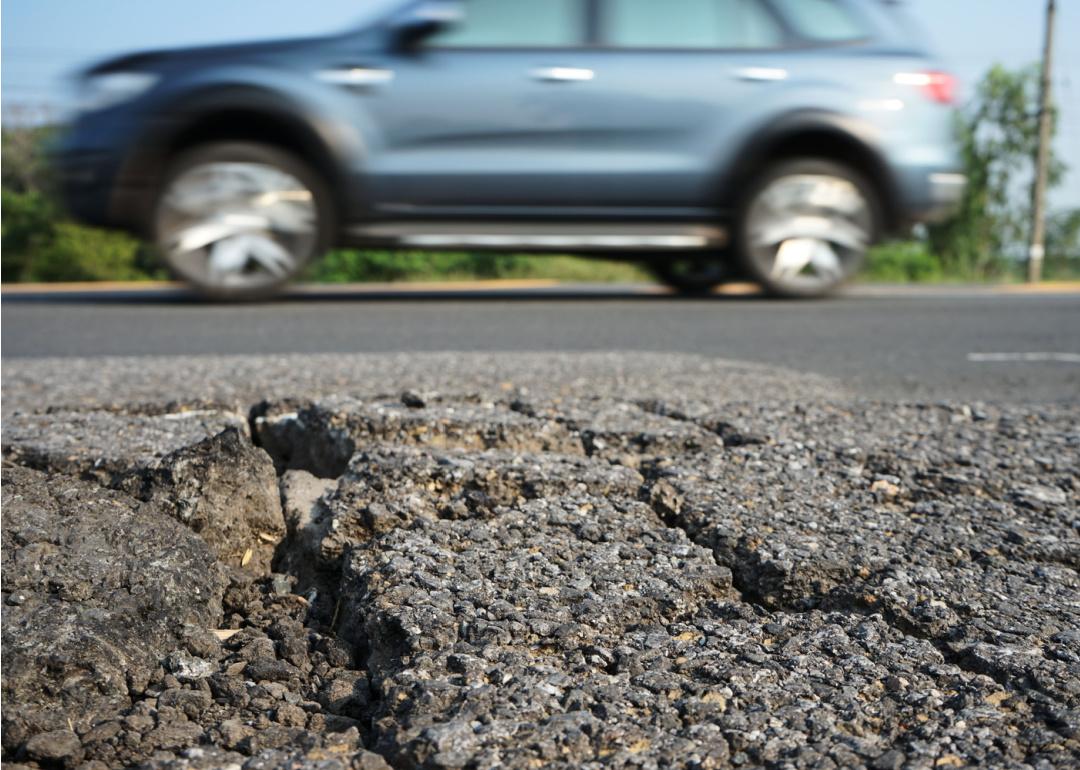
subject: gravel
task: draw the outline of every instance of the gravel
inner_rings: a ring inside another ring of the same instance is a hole
[[[664,355],[642,360],[522,356],[490,361],[364,357],[291,373],[279,381],[191,378],[188,391],[165,389],[154,407],[152,366],[133,375],[131,387],[108,391],[37,370],[43,401],[8,394],[28,377],[22,370],[4,383],[4,766],[193,768],[802,767],[930,768],[978,766],[1046,768],[1080,764],[1080,411],[1071,406],[861,402],[826,384],[789,374]],[[207,373],[254,366],[254,362],[205,362]]]

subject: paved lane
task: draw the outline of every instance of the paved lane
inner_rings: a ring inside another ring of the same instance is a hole
[[[823,302],[779,302],[743,297],[685,300],[665,296],[645,287],[617,288],[537,286],[487,291],[328,291],[299,293],[284,301],[265,305],[231,306],[199,304],[168,288],[147,292],[30,296],[5,294],[2,309],[3,357],[104,356],[462,351],[668,351],[773,364],[834,377],[866,395],[891,398],[1068,401],[1080,398],[1080,295],[1065,293],[1023,294],[961,290],[901,290],[861,289],[848,296]]]

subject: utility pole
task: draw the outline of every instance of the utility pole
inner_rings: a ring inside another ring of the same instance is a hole
[[[1056,0],[1048,0],[1046,22],[1045,46],[1042,62],[1037,153],[1034,185],[1032,195],[1032,224],[1028,263],[1028,281],[1035,284],[1041,280],[1045,251],[1045,201],[1052,137],[1052,72]]]

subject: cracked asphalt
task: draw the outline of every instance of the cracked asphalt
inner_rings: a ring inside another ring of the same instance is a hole
[[[497,767],[1062,768],[1080,764],[1080,405],[1062,392],[1048,399],[887,396],[845,377],[700,355],[645,353],[458,353],[210,355],[5,359],[3,387],[3,759],[5,768],[493,768]]]

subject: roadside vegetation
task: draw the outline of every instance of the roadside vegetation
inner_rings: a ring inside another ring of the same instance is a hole
[[[883,244],[872,252],[862,280],[888,283],[926,282],[1019,281],[1030,223],[1027,202],[1035,157],[1038,69],[1009,70],[997,66],[988,72],[956,120],[970,185],[957,218],[946,224],[918,228],[909,239]],[[2,129],[2,282],[36,282],[167,279],[151,247],[123,234],[82,227],[66,219],[55,195],[44,155],[55,130],[45,127],[6,127]],[[309,270],[308,279],[316,282],[391,281],[435,281],[477,279],[548,279],[579,282],[627,282],[649,280],[646,270],[632,264],[565,257],[511,255],[337,250]],[[1053,211],[1048,222],[1046,279],[1080,279],[1080,209]],[[1050,188],[1060,185],[1067,169],[1055,158],[1051,166]]]
[[[1035,67],[1012,71],[999,66],[992,68],[978,85],[972,99],[957,115],[957,133],[969,186],[956,218],[947,223],[921,228],[908,240],[884,244],[872,253],[863,279],[889,282],[996,281],[1018,280],[1023,273],[1030,228],[1029,200],[1037,143],[1039,69]],[[1080,278],[1080,208],[1052,211],[1047,221],[1045,279]],[[1060,186],[1067,169],[1056,156],[1050,163],[1049,189]]]
[[[326,283],[416,281],[451,281],[481,279],[517,280],[536,279],[594,283],[641,282],[653,280],[645,270],[633,264],[611,261],[585,259],[568,256],[540,256],[458,252],[444,253],[336,250],[330,253],[308,271],[308,280]]]

